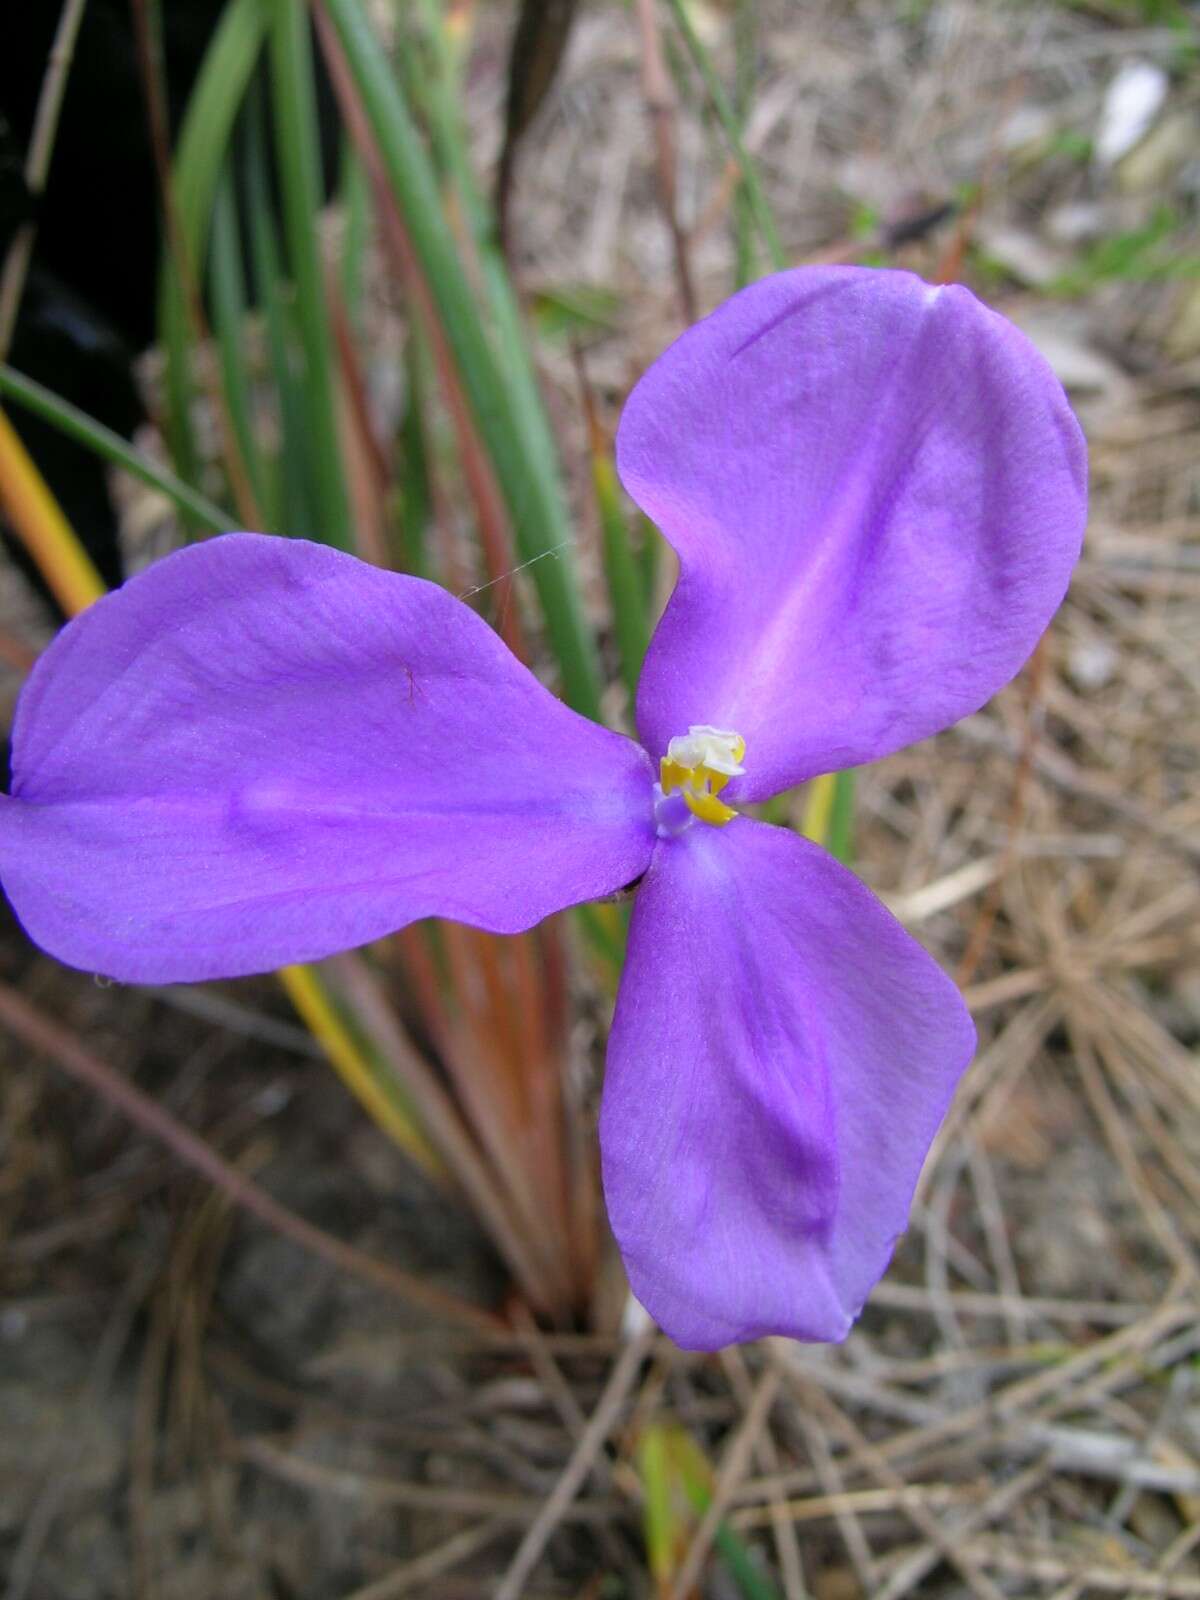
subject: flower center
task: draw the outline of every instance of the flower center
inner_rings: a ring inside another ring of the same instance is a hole
[[[662,799],[656,808],[661,831],[677,832],[689,824],[693,816],[718,827],[726,824],[738,813],[717,797],[731,778],[742,775],[745,770],[740,764],[746,748],[744,739],[737,733],[703,725],[692,725],[686,735],[672,738],[660,763],[660,790]],[[678,799],[682,800],[690,816],[682,814],[673,820],[670,798],[675,795],[674,810],[678,815]]]

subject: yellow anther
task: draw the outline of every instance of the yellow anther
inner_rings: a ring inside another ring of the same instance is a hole
[[[660,764],[660,784],[664,795],[679,790],[689,810],[700,819],[716,826],[726,825],[738,813],[717,797],[733,777],[742,775],[743,769],[740,764],[746,748],[744,739],[736,732],[722,730],[706,725],[692,725],[687,735],[672,739]]]
[[[736,810],[727,805],[710,792],[685,790],[683,797],[689,809],[702,820],[717,826],[723,826],[733,819],[737,814]]]
[[[664,794],[669,794],[677,788],[683,788],[692,776],[693,769],[681,765],[665,755],[660,762],[660,781]]]

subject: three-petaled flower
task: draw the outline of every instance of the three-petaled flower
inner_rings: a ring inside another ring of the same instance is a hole
[[[1020,668],[1064,595],[1085,519],[1085,446],[1057,379],[1022,334],[960,287],[935,288],[905,273],[816,267],[780,274],[746,289],[680,338],[639,381],[620,421],[617,463],[626,488],[678,552],[681,575],[648,652],[636,703],[641,745],[580,718],[555,699],[466,605],[430,583],[367,566],[321,545],[248,534],[224,536],[171,555],[69,625],[37,664],[17,708],[12,795],[0,809],[0,864],[7,893],[31,937],[66,963],[138,983],[229,977],[322,957],[434,915],[505,933],[640,880],[608,1052],[600,1131],[608,1212],[637,1297],[680,1344],[701,1349],[776,1331],[815,1341],[842,1338],[889,1260],[930,1142],[974,1046],[973,1026],[952,984],[855,876],[795,833],[739,815],[738,808],[835,769],[875,760],[976,710]]]

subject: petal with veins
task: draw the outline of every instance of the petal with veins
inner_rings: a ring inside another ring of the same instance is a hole
[[[931,1140],[974,1048],[974,1028],[952,983],[861,882],[820,849],[783,829],[739,818],[720,831],[698,826],[658,847],[639,891],[609,1047],[600,1131],[607,1210],[637,1298],[681,1346],[703,1350],[775,1333],[811,1340],[842,1339],[889,1261]]]
[[[191,981],[242,974],[319,957],[381,936],[416,918],[439,914],[498,932],[522,931],[558,908],[617,890],[641,874],[653,846],[652,769],[640,748],[567,710],[519,663],[476,613],[433,584],[377,569],[320,545],[244,533],[214,539],[163,560],[73,621],[42,657],[22,695],[14,735],[12,798],[0,797],[0,876],[20,919],[36,942],[69,964],[133,982]]]
[[[1083,439],[1056,376],[1025,336],[959,286],[934,288],[908,273],[851,268],[805,268],[764,278],[684,334],[645,374],[625,406],[617,441],[619,470],[627,489],[679,553],[681,576],[648,654],[638,694],[638,726],[653,758],[692,723],[737,729],[748,745],[747,774],[730,786],[730,803],[761,799],[811,776],[879,758],[974,712],[1020,669],[1062,598],[1081,543],[1086,510],[1086,463]]]

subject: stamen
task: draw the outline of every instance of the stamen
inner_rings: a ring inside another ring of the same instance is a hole
[[[705,725],[691,725],[687,735],[672,738],[660,763],[660,787],[663,798],[677,792],[693,815],[715,826],[724,826],[738,813],[717,797],[732,778],[743,775],[745,770],[740,764],[746,748],[744,739],[736,732]]]

